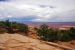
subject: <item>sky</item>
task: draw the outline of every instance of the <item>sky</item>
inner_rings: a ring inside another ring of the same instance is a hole
[[[0,20],[4,20],[8,19],[12,21],[23,21],[38,22],[75,22],[75,0],[0,0]]]

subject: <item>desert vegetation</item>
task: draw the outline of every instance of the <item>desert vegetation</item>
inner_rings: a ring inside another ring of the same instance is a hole
[[[22,33],[23,35],[27,35],[28,29],[28,25],[20,23],[15,22],[11,22],[8,20],[4,21],[1,21],[0,24],[0,33],[11,33],[9,34],[18,33]]]
[[[40,39],[47,41],[57,42],[58,41],[70,41],[74,39],[75,39],[75,28],[71,28],[68,30],[55,30],[51,28],[49,28],[49,26],[45,24],[42,24],[39,28],[35,28],[34,31],[38,32],[36,33],[38,37],[39,36]],[[0,34],[7,33],[13,34],[14,33],[18,33],[24,35],[28,35],[29,30],[28,25],[20,23],[15,22],[11,22],[8,20],[4,21],[0,21]]]
[[[53,30],[53,29],[48,27],[48,25],[44,24],[39,27],[41,28],[34,29],[37,31],[37,35],[42,39],[48,41],[54,41],[52,42],[61,41],[70,41],[74,39],[75,39],[75,28],[71,28],[68,30]]]

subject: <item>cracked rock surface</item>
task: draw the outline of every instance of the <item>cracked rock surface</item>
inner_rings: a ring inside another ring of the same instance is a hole
[[[9,34],[5,33],[7,34],[0,34],[0,50],[63,50],[60,48],[49,45],[45,43],[43,43],[39,40],[35,39],[25,36],[18,34]]]

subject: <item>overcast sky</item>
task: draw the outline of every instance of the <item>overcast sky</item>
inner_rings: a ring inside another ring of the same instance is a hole
[[[75,22],[75,0],[0,0],[0,20],[8,19],[18,21],[26,21],[41,22]]]

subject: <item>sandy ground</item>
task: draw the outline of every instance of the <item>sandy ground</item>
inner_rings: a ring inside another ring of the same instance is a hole
[[[4,33],[6,34],[0,34],[0,50],[64,50],[64,49],[50,45],[47,44],[42,42],[39,40],[35,39],[25,36],[18,34],[10,34]]]

